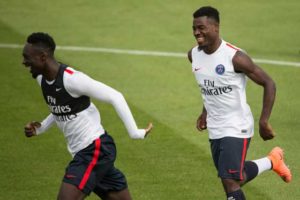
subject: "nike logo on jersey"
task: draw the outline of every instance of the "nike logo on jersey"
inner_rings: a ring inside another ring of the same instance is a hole
[[[194,69],[195,72],[200,70],[201,69],[203,68],[199,67]]]
[[[56,88],[56,92],[60,91],[62,88]]]

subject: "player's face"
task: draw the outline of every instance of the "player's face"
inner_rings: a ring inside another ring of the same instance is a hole
[[[203,17],[194,18],[193,23],[193,33],[196,40],[200,48],[204,48],[213,44],[219,37],[219,26],[217,22],[213,19],[209,18],[206,16],[201,16]]]
[[[24,66],[30,68],[30,73],[31,73],[33,78],[35,78],[40,74],[42,73],[45,65],[45,55],[36,47],[35,47],[31,44],[27,43],[24,47],[23,52],[23,60],[22,64],[26,65]]]

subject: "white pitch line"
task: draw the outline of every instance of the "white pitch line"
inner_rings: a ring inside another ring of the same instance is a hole
[[[156,51],[148,51],[138,50],[118,49],[107,48],[93,47],[89,47],[69,46],[57,46],[56,49],[59,50],[73,51],[94,52],[111,53],[120,54],[141,55],[150,56],[154,56],[175,57],[187,57],[187,54],[185,53],[164,52]],[[279,61],[275,60],[259,59],[253,58],[254,62],[263,64],[280,65],[289,66],[300,67],[300,63],[299,62]],[[10,48],[14,49],[15,48],[23,48],[23,45],[15,44],[6,44],[0,43],[0,48]]]

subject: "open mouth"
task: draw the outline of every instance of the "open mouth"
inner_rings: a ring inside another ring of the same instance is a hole
[[[203,43],[204,41],[204,37],[200,36],[201,37],[196,37],[197,42],[199,43]]]

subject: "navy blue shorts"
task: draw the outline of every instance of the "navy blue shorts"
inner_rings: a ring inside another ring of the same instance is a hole
[[[247,152],[251,138],[241,138],[229,137],[225,137],[220,139],[210,139],[211,149],[213,160],[218,172],[218,176],[223,179],[232,179],[240,181],[244,180],[243,173],[244,165]]]
[[[73,159],[69,164],[64,175],[63,182],[71,184],[76,186],[80,190],[84,193],[88,195],[93,191],[99,196],[103,196],[110,191],[120,191],[127,188],[127,182],[125,177],[123,173],[114,167],[114,162],[116,158],[116,149],[115,144],[112,137],[106,133],[97,139],[91,144],[87,147],[76,154]]]

